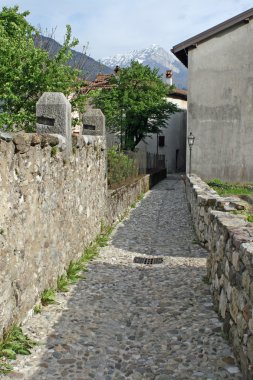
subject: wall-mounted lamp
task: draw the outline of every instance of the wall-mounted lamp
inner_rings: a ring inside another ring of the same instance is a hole
[[[191,175],[191,168],[192,152],[192,148],[194,144],[195,138],[192,133],[191,131],[190,133],[187,139],[188,139],[188,143],[190,151],[189,166],[189,175]]]

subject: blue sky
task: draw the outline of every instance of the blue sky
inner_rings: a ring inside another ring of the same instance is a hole
[[[201,0],[41,0],[1,0],[1,6],[8,6],[19,5],[21,11],[30,10],[29,21],[35,26],[41,26],[42,30],[46,29],[50,32],[55,29],[54,36],[57,41],[63,42],[66,24],[71,24],[73,36],[79,39],[79,45],[77,50],[82,50],[82,46],[88,46],[88,54],[96,59],[141,48],[146,48],[153,44],[157,44],[169,51],[172,46],[225,20],[253,7],[253,2],[249,0],[211,0],[207,1]]]

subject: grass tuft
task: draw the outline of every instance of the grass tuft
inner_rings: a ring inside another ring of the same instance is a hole
[[[0,358],[0,375],[2,374],[6,374],[10,373],[13,369],[13,367],[8,363],[4,361],[3,362]]]
[[[252,222],[253,224],[253,214],[248,214],[247,219],[248,222]]]
[[[26,355],[31,354],[31,350],[37,343],[32,340],[26,335],[22,331],[21,327],[14,326],[9,332],[4,339],[0,344],[0,374],[5,374],[11,371],[13,367],[5,360],[12,360],[16,359],[17,354]]]
[[[59,277],[58,276],[57,283],[57,292],[67,292],[69,289],[69,281],[67,277],[63,275]]]
[[[95,244],[91,244],[90,246],[86,248],[83,255],[81,259],[82,263],[85,264],[92,260],[93,258],[97,256],[99,252],[98,250],[98,246]]]
[[[211,180],[206,183],[215,190],[218,194],[222,196],[235,195],[252,195],[253,193],[253,189],[252,185],[249,184],[231,183],[224,182],[217,178],[215,178]]]
[[[67,270],[67,278],[70,283],[75,283],[80,279],[84,277],[80,275],[81,272],[84,268],[82,264],[81,260],[74,262],[71,261]]]
[[[35,305],[33,310],[35,314],[40,314],[42,311],[42,305],[40,304],[36,304],[38,305]]]
[[[41,295],[41,302],[43,306],[46,306],[50,304],[55,304],[56,302],[55,297],[56,299],[56,291],[53,289],[45,289]]]

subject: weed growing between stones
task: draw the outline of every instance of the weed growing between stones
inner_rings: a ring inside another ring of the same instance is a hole
[[[103,222],[102,224],[101,222],[101,233],[99,234],[95,240],[95,245],[97,245],[99,247],[104,247],[108,245],[108,243],[109,237],[113,230],[114,226],[104,226]]]
[[[5,362],[0,359],[0,375],[2,374],[6,374],[12,371],[13,368],[12,367],[9,363]]]
[[[6,360],[12,360],[16,359],[17,354],[27,355],[31,354],[31,350],[37,343],[32,340],[26,335],[22,331],[21,327],[14,326],[9,332],[4,339],[0,344],[0,374],[5,374],[11,371],[13,367]]]
[[[43,306],[47,306],[47,305],[56,303],[56,299],[55,301],[56,295],[56,291],[53,289],[46,289],[42,292],[41,297],[41,303]]]
[[[98,248],[96,244],[91,244],[90,246],[86,248],[82,257],[81,260],[84,264],[86,264],[90,261],[96,256],[98,255]],[[86,268],[86,265],[85,266]]]
[[[57,146],[53,146],[51,149],[51,157],[55,157],[57,155],[59,148]]]
[[[33,310],[34,312],[34,314],[40,314],[42,311],[42,305],[40,304],[36,304],[38,305],[35,305]]]
[[[136,204],[141,201],[144,197],[145,193],[143,192],[142,192],[137,196],[136,203]]]
[[[141,192],[137,197],[135,202],[130,205],[130,209],[132,209],[136,208],[137,204],[144,198],[145,193],[143,192]],[[124,214],[121,217],[120,215],[119,221],[121,221],[127,217],[129,213],[129,210],[126,210]]]
[[[243,210],[239,210],[233,211],[230,213],[237,215],[241,215],[245,217],[247,221],[252,223],[253,221],[253,216],[252,212],[251,212],[247,209]]]
[[[135,208],[140,201],[144,198],[145,193],[143,192],[141,192],[137,197],[134,203],[132,204],[131,204],[130,208]]]
[[[109,236],[113,230],[113,226],[105,227],[102,222],[101,227],[101,232],[90,246],[85,249],[84,253],[80,259],[75,262],[71,261],[65,275],[58,277],[57,282],[57,289],[45,289],[41,296],[41,305],[36,305],[34,308],[34,313],[40,313],[42,310],[42,306],[47,306],[47,305],[56,303],[56,292],[67,292],[69,289],[69,285],[76,283],[79,279],[86,279],[81,273],[87,270],[87,266],[88,262],[92,260],[99,252],[99,247],[105,247],[108,243]]]
[[[71,261],[69,266],[67,270],[67,279],[70,284],[76,283],[79,279],[84,278],[84,277],[79,274],[84,270],[81,260],[80,262],[80,260],[76,262],[73,262]]]
[[[58,276],[57,283],[57,292],[67,292],[69,289],[69,282],[68,278],[64,275],[63,275],[59,277]]]
[[[247,221],[249,222],[253,222],[253,214],[249,214],[247,217]]]

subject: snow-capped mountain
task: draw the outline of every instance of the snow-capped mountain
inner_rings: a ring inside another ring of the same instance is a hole
[[[117,65],[123,68],[124,67],[130,66],[132,60],[137,61],[152,68],[158,68],[165,81],[165,72],[170,69],[173,70],[173,83],[179,88],[187,88],[187,70],[183,64],[170,52],[165,51],[164,49],[156,45],[153,45],[148,48],[140,50],[134,50],[128,53],[124,54],[117,54],[114,56],[101,59],[101,63],[109,67],[113,68]]]

